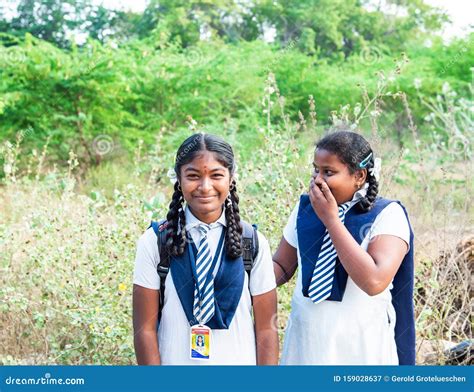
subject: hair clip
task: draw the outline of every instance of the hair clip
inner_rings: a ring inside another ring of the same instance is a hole
[[[359,168],[365,168],[369,162],[371,157],[372,157],[373,153],[371,152],[366,158],[359,163]]]
[[[377,157],[377,158],[374,159],[374,167],[370,168],[369,170],[369,174],[374,177],[378,182],[380,178],[382,159]]]

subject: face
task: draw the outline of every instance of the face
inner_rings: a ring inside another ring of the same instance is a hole
[[[225,200],[229,194],[230,185],[232,180],[228,169],[215,159],[214,153],[207,151],[202,151],[189,163],[182,166],[179,179],[183,195],[192,213],[200,220],[209,224],[214,222],[220,217]]]
[[[366,170],[358,170],[353,174],[350,173],[347,165],[345,164],[334,154],[322,149],[317,149],[314,156],[314,160],[313,164],[314,168],[313,176],[317,184],[325,181],[339,205],[352,199],[354,194],[365,182],[366,174]]]

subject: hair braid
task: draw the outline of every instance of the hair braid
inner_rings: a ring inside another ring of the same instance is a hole
[[[369,173],[369,169],[374,168],[374,160],[372,156],[372,158],[367,166],[367,180],[368,186],[366,196],[361,199],[358,204],[358,207],[361,211],[366,212],[370,210],[373,206],[378,194],[378,182],[375,177]]]
[[[229,197],[225,200],[225,212],[227,228],[225,242],[227,256],[233,259],[240,257],[242,254],[242,227],[240,222],[239,205],[238,207],[239,199],[236,187],[236,182],[234,179],[231,185]]]
[[[186,234],[184,229],[185,225],[185,221],[183,205],[184,197],[177,181],[174,186],[174,191],[167,216],[168,225],[167,228],[168,231],[166,245],[167,251],[174,256],[178,256],[183,253],[186,241]]]

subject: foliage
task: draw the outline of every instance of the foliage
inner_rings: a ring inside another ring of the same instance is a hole
[[[265,36],[270,30],[274,30],[276,42],[282,47],[292,40],[301,40],[307,43],[299,47],[306,53],[319,52],[325,57],[337,58],[359,52],[368,46],[383,44],[400,51],[400,44],[409,40],[419,41],[431,32],[439,30],[447,19],[441,11],[428,5],[422,0],[387,1],[384,7],[372,5],[370,1],[340,0],[335,1],[323,0],[288,1],[260,0],[252,2],[213,0],[172,1],[168,0],[151,0],[142,14],[107,9],[88,0],[62,2],[57,0],[19,0],[15,14],[10,20],[0,12],[0,31],[21,35],[26,32],[62,47],[70,46],[74,39],[70,33],[84,35],[104,42],[109,39],[124,41],[135,37],[146,38],[155,31],[166,32],[171,39],[185,47],[197,45],[203,38],[209,41],[237,42],[241,40],[252,41]]]
[[[83,48],[74,47],[70,52],[61,50],[46,42],[27,35],[23,41],[4,35],[5,46],[0,46],[0,139],[13,141],[18,133],[24,133],[24,144],[29,150],[40,149],[48,137],[52,148],[49,160],[66,161],[69,149],[74,148],[84,166],[96,165],[103,160],[127,155],[141,138],[147,144],[153,143],[157,134],[175,134],[177,139],[186,132],[189,116],[200,123],[205,123],[208,131],[225,135],[237,134],[256,140],[255,130],[261,125],[259,114],[262,107],[261,94],[269,71],[274,73],[283,95],[287,96],[286,107],[291,118],[297,120],[299,111],[308,116],[307,96],[314,95],[321,125],[330,124],[332,110],[347,104],[354,106],[364,103],[360,88],[376,89],[374,74],[378,72],[390,73],[395,55],[377,51],[366,56],[354,55],[337,64],[301,53],[295,45],[280,51],[260,41],[235,45],[209,43],[184,49],[164,36],[147,38],[116,48],[91,41]],[[442,95],[442,87],[447,79],[462,96],[469,94],[468,68],[474,57],[473,37],[447,47],[437,41],[431,49],[409,48],[407,55],[410,60],[403,73],[390,87],[392,92],[403,91],[412,97],[416,95],[426,98],[436,94]],[[386,101],[381,125],[396,124],[386,134],[403,144],[408,124],[400,101]],[[420,100],[410,102],[415,119],[420,119],[419,130],[422,135],[430,135],[430,126],[423,121],[430,111]],[[113,154],[106,154],[98,147],[104,138],[113,148]],[[421,86],[415,87],[415,81],[421,81]]]

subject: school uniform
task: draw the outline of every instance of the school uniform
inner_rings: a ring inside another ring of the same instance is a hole
[[[169,272],[166,278],[164,300],[161,319],[158,328],[158,342],[162,365],[256,365],[256,347],[251,296],[261,295],[275,289],[276,285],[270,248],[266,238],[258,231],[259,250],[249,277],[245,271],[241,260],[227,260],[224,246],[214,268],[214,286],[216,291],[222,286],[222,291],[214,293],[221,300],[220,307],[216,306],[216,314],[207,324],[212,330],[212,351],[210,360],[201,361],[190,359],[190,318],[192,318],[192,293],[194,289],[194,281],[188,276],[192,249],[188,246],[184,256],[178,260],[172,258]],[[153,229],[149,228],[138,240],[133,283],[156,291],[160,289],[160,279],[156,269],[160,260],[157,244],[157,237]],[[224,210],[219,219],[213,223],[207,235],[210,252],[214,258],[226,224]],[[185,207],[186,229],[195,245],[200,243],[202,237],[197,225],[203,224],[191,213],[190,209]],[[239,298],[227,299],[225,293],[231,293]]]
[[[405,257],[401,280],[397,278],[397,286],[403,290],[394,294],[401,302],[403,320],[399,324],[396,341],[395,327],[397,322],[397,315],[392,298],[393,281],[381,294],[370,296],[357,286],[344,269],[341,263],[337,260],[331,297],[316,304],[308,297],[308,287],[315,261],[319,252],[317,241],[325,229],[312,209],[307,195],[302,196],[292,213],[284,230],[284,237],[289,244],[297,249],[298,259],[298,273],[296,286],[292,300],[292,308],[285,334],[281,364],[288,365],[399,365],[399,354],[403,362],[409,363],[414,362],[414,326],[412,292],[413,288],[413,252],[410,248]],[[378,235],[386,234],[399,237],[412,247],[413,237],[405,210],[400,204],[379,198],[376,203],[378,213],[372,223],[365,223],[349,229],[355,238],[359,235],[361,241],[360,246],[367,251],[370,240]],[[350,204],[345,223],[346,227],[351,225],[351,214],[358,214],[352,208],[366,192],[367,187],[356,192]],[[316,235],[317,226],[322,232]],[[357,215],[352,221],[356,222]]]

